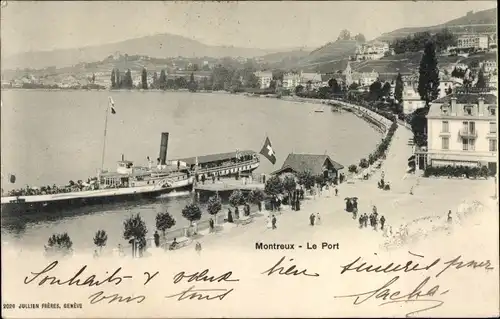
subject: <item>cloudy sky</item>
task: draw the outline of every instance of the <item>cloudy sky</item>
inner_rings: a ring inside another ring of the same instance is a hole
[[[209,2],[150,2],[146,1],[128,2],[113,1],[49,2],[10,2],[1,12],[1,27],[2,53],[6,55],[20,52],[71,48],[109,43],[137,37],[162,33],[171,33],[195,39],[207,44],[262,48],[317,47],[335,39],[341,29],[347,29],[354,33],[363,33],[368,40],[400,27],[426,26],[439,24],[461,16],[471,10],[477,11],[496,7],[496,1],[465,1],[455,2],[445,1],[429,2],[392,1],[354,2],[229,2],[225,3]]]

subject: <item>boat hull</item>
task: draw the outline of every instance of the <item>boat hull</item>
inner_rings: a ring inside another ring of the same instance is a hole
[[[174,192],[192,191],[193,177],[188,180],[181,181],[169,187],[159,188],[136,188],[110,190],[82,192],[83,194],[77,194],[77,196],[71,196],[75,193],[69,194],[60,194],[60,196],[22,196],[10,201],[5,201],[2,198],[1,211],[2,214],[22,214],[65,210],[89,206],[110,205],[108,204],[138,201],[146,199],[153,199]]]

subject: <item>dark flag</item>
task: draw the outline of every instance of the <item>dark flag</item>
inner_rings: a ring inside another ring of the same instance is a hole
[[[276,156],[271,144],[271,143],[268,137],[267,136],[264,144],[260,152],[260,154],[267,158],[273,165],[276,163]]]

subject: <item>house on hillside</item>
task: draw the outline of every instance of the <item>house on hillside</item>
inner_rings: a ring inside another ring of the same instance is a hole
[[[487,61],[483,61],[479,62],[479,68],[482,68],[484,72],[488,74],[493,72],[497,70],[497,62],[494,60],[485,60]]]
[[[272,72],[268,71],[259,71],[254,73],[255,75],[259,80],[260,88],[263,89],[269,88],[273,77]]]
[[[390,48],[387,42],[376,41],[369,43],[364,43],[357,46],[355,56],[355,60],[357,61],[372,60],[376,60],[380,59],[385,56],[386,52],[390,52]]]
[[[489,38],[487,35],[475,34],[464,34],[457,38],[457,47],[459,50],[462,49],[480,49],[487,50],[489,47]]]
[[[295,173],[310,172],[314,176],[323,176],[326,178],[334,178],[339,176],[339,171],[343,169],[344,166],[334,161],[327,155],[303,154],[296,154],[290,153],[280,169],[270,174],[278,176],[287,173]]]
[[[283,78],[282,87],[289,90],[294,91],[297,86],[299,85],[300,81],[300,74],[291,72],[289,73],[284,74]]]
[[[372,70],[371,72],[353,72],[351,76],[352,80],[352,82],[356,82],[362,86],[369,86],[379,78],[379,73],[376,72]]]
[[[425,107],[425,101],[420,99],[422,98],[420,96],[414,87],[404,87],[403,92],[403,112],[405,115],[413,113],[417,109]]]
[[[300,76],[299,84],[307,88],[310,82],[311,88],[312,89],[316,89],[320,88],[323,82],[322,79],[322,75],[319,73],[310,73],[302,72],[301,71]]]

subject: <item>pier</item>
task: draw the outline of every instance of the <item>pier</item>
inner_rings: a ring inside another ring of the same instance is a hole
[[[204,185],[200,182],[197,182],[194,187],[194,190],[197,191],[222,192],[238,190],[245,190],[249,191],[258,189],[263,190],[265,185],[256,180],[242,179],[237,180],[233,178],[223,178],[225,179],[217,180],[213,183],[212,180],[207,180]]]

